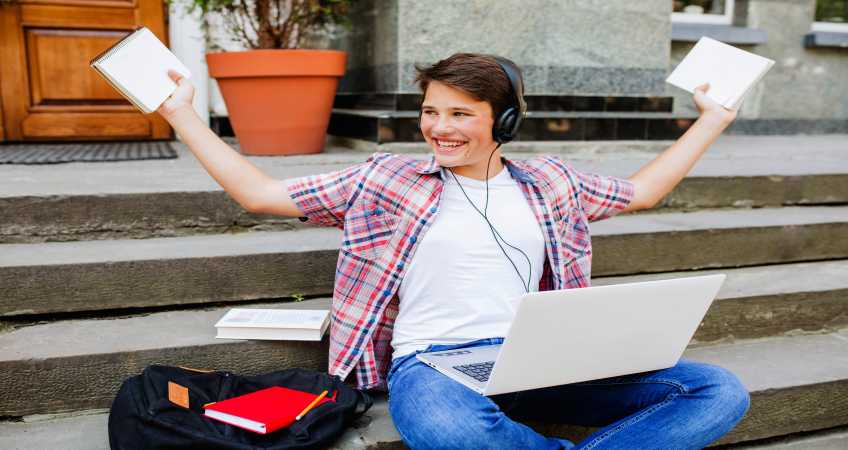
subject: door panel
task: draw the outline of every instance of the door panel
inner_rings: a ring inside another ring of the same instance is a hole
[[[96,6],[85,7],[61,5],[43,5],[26,3],[22,5],[21,20],[25,26],[77,27],[95,29],[119,28],[131,30],[138,25],[134,15],[127,13],[134,10],[132,2],[120,5],[116,8]],[[139,0],[143,2],[150,0]]]
[[[2,97],[0,97],[0,142],[4,142],[5,138],[4,117],[2,103]],[[2,73],[0,73],[0,86],[2,86]]]
[[[46,112],[37,114],[31,114],[22,122],[23,135],[34,138],[47,138],[62,137],[74,140],[85,140],[99,138],[148,138],[152,133],[150,121],[140,114],[127,114],[94,112],[88,113],[73,113]]]
[[[0,2],[0,83],[0,105],[3,111],[0,138],[8,141],[47,140],[158,139],[171,139],[171,128],[155,113],[146,115],[137,111],[89,67],[88,62],[103,50],[140,26],[147,26],[166,44],[163,0],[102,1],[86,0],[22,0],[13,5]]]
[[[29,63],[30,85],[32,96],[32,105],[87,104],[94,102],[108,102],[108,104],[126,104],[122,96],[118,93],[93,70],[89,68],[88,60],[80,58],[80,54],[97,54],[113,42],[125,35],[125,32],[105,31],[95,31],[57,30],[36,28],[27,30],[27,59]],[[68,52],[67,48],[76,48],[78,52]]]

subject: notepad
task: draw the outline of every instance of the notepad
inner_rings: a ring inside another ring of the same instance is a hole
[[[145,113],[153,113],[173,92],[177,86],[167,74],[169,69],[173,69],[188,79],[191,75],[189,70],[147,27],[142,27],[127,36],[90,61],[90,66],[112,86],[137,108]]]
[[[208,417],[242,428],[262,434],[270,433],[278,429],[286,427],[295,421],[296,416],[304,410],[318,395],[307,392],[276,386],[271,387],[208,405],[205,408],[204,416]],[[335,401],[335,393],[330,398],[326,397],[319,401],[313,410],[324,403]]]
[[[773,65],[774,61],[707,37],[702,37],[669,76],[666,81],[693,94],[695,88],[706,83],[711,84],[706,95],[726,108],[737,109],[748,92],[765,74]]]
[[[320,341],[329,326],[329,310],[266,309],[233,308],[224,315],[215,325],[217,332],[216,338],[235,339]]]

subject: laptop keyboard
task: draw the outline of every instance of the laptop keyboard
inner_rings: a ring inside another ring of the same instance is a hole
[[[463,365],[453,366],[453,368],[481,382],[487,382],[495,361],[489,361],[485,362]]]

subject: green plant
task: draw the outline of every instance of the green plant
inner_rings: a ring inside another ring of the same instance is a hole
[[[204,16],[210,13],[219,13],[225,26],[233,38],[248,48],[255,49],[276,49],[299,48],[308,32],[318,30],[330,24],[350,25],[347,16],[350,4],[356,0],[169,0],[188,2],[190,11],[200,10]]]
[[[816,5],[815,20],[818,21],[842,23],[848,21],[848,3],[844,0],[817,0]]]
[[[305,300],[305,298],[304,294],[299,293],[295,293],[290,296],[294,299],[294,302],[301,302]]]

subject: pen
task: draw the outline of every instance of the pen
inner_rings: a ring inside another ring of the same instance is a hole
[[[299,420],[315,406],[319,402],[329,393],[326,389],[320,394],[302,411],[296,416],[295,420]]]

